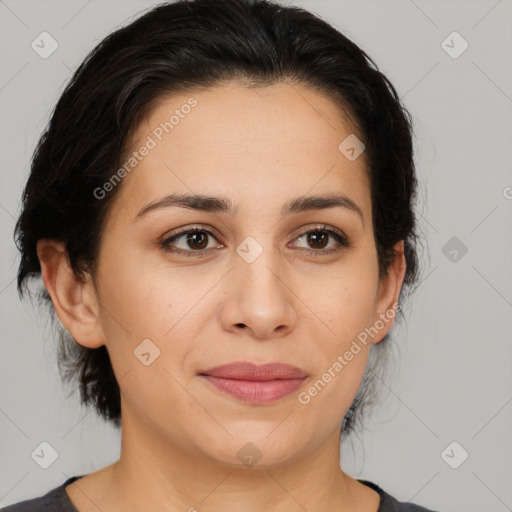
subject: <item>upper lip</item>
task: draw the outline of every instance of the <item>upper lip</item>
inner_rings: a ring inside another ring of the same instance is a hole
[[[301,369],[291,365],[280,363],[270,363],[262,365],[258,365],[248,362],[234,362],[211,368],[201,373],[203,375],[240,380],[259,381],[281,380],[288,379],[305,379],[308,375]]]

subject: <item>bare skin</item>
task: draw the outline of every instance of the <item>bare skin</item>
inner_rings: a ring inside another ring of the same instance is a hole
[[[394,324],[391,319],[306,405],[298,400],[351,346],[356,337],[396,305],[405,274],[403,242],[396,244],[396,255],[388,274],[379,280],[372,221],[372,208],[364,154],[351,162],[337,147],[353,130],[328,97],[302,86],[282,84],[252,90],[235,83],[163,99],[140,125],[132,141],[133,151],[141,147],[156,126],[193,96],[198,104],[153,148],[121,182],[105,224],[96,275],[81,282],[71,273],[62,242],[40,239],[38,246],[44,281],[60,319],[79,344],[93,349],[106,344],[121,391],[122,425],[121,459],[66,486],[67,494],[79,512],[158,511],[259,512],[310,511],[377,512],[380,496],[340,468],[340,426],[364,375],[370,344],[380,342]],[[300,367],[309,374],[299,391],[268,405],[251,405],[211,388],[199,374],[207,368],[235,361],[282,362]],[[172,193],[227,197],[239,210],[234,214],[198,211],[177,206],[157,208],[137,218],[143,207]],[[281,218],[281,206],[294,197],[346,194],[362,212],[339,206],[292,213]],[[133,353],[145,338],[159,348],[161,354],[147,367]],[[235,251],[248,236],[256,240],[263,252],[250,264]],[[199,226],[214,233],[188,242],[185,234],[163,247],[161,243],[180,229]],[[255,445],[260,457],[251,467],[244,464],[238,452],[249,443]],[[331,234],[320,244],[323,227],[343,232],[351,245],[342,246]],[[315,239],[303,234],[310,227],[321,229]],[[192,256],[174,253],[170,249],[194,252]]]

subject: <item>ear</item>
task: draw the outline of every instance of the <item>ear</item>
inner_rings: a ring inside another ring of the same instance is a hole
[[[97,348],[105,343],[104,335],[99,320],[99,305],[91,276],[87,274],[84,281],[80,280],[74,273],[70,266],[65,245],[62,241],[50,239],[40,239],[37,243],[37,253],[41,265],[43,282],[51,298],[55,310],[59,318],[78,344],[88,348]]]
[[[394,323],[398,309],[398,301],[405,275],[406,269],[406,262],[404,252],[404,242],[403,240],[394,245],[394,256],[386,275],[381,278],[379,284],[376,298],[372,325],[378,332],[371,340],[372,343],[379,343],[391,329]]]

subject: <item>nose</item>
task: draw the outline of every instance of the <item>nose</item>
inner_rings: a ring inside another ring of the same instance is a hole
[[[234,254],[234,267],[229,274],[229,283],[224,301],[221,307],[220,317],[222,325],[225,330],[237,333],[243,333],[257,339],[265,339],[285,336],[293,330],[297,319],[296,310],[293,302],[295,296],[292,289],[286,281],[286,276],[280,271],[285,263],[278,261],[278,257],[274,255],[270,249],[265,249],[255,261],[249,263],[237,254]]]

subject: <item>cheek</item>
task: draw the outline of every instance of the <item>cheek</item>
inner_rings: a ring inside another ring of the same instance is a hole
[[[371,254],[364,257],[354,258],[344,266],[340,265],[325,281],[325,288],[305,290],[309,295],[308,304],[319,317],[319,325],[323,335],[316,337],[316,345],[319,362],[318,370],[311,385],[304,396],[304,402],[310,402],[313,406],[323,410],[323,414],[327,414],[333,417],[348,409],[359,387],[366,367],[370,345],[361,335],[371,325],[378,282],[377,264],[371,260]]]
[[[108,273],[104,271],[102,276],[100,319],[112,365],[124,398],[134,407],[142,411],[150,405],[152,410],[159,411],[164,418],[168,416],[162,412],[179,403],[183,406],[182,413],[186,415],[187,408],[193,407],[188,396],[172,377],[182,380],[177,373],[190,351],[197,333],[193,330],[192,315],[187,315],[187,310],[197,299],[189,289],[184,289],[179,279],[164,278],[161,272],[134,269],[133,262],[127,257]]]
[[[369,325],[372,311],[373,295],[371,286],[359,287],[354,291],[348,286],[340,289],[333,288],[332,301],[325,303],[324,312],[328,328],[321,327],[325,335],[312,337],[316,339],[315,346],[316,371],[309,385],[298,399],[299,403],[308,409],[308,414],[317,415],[323,418],[326,427],[340,421],[354,399],[365,372],[371,344],[359,337]]]
[[[198,336],[205,316],[204,309],[205,301],[198,304],[205,292],[206,287],[199,277],[192,280],[190,273],[176,268],[172,269],[160,263],[152,265],[150,257],[143,267],[139,263],[139,259],[134,251],[126,251],[126,255],[122,258],[117,257],[118,263],[114,266],[103,265],[98,271],[98,280],[101,284],[100,294],[101,298],[100,319],[112,363],[118,374],[123,375],[127,370],[141,367],[136,355],[140,352],[146,353],[146,346],[152,357],[157,356],[151,366],[156,368],[163,367],[179,366],[193,346],[194,341]]]
[[[321,287],[320,281],[310,282],[304,291],[305,303],[317,316],[324,335],[321,337],[322,341],[341,350],[346,343],[350,344],[351,340],[369,325],[373,317],[374,303],[378,287],[377,268],[367,259],[360,257],[345,265],[341,265],[323,278]]]
[[[345,352],[334,355],[312,378],[310,383],[298,397],[298,402],[305,407],[310,407],[317,410],[319,414],[341,419],[354,399],[363,377],[368,357],[368,348],[363,346],[357,354],[352,354],[350,361],[344,356]],[[314,414],[313,410],[308,413]]]
[[[104,308],[104,319],[107,325],[115,329],[123,328],[130,332],[134,338],[155,336],[159,338],[171,328],[183,307],[180,305],[188,303],[187,297],[192,294],[190,286],[184,286],[178,272],[172,271],[164,266],[155,264],[154,260],[146,255],[144,262],[142,255],[132,248],[117,252],[111,250],[107,247],[104,253],[98,272],[98,282],[101,283],[100,293]]]

